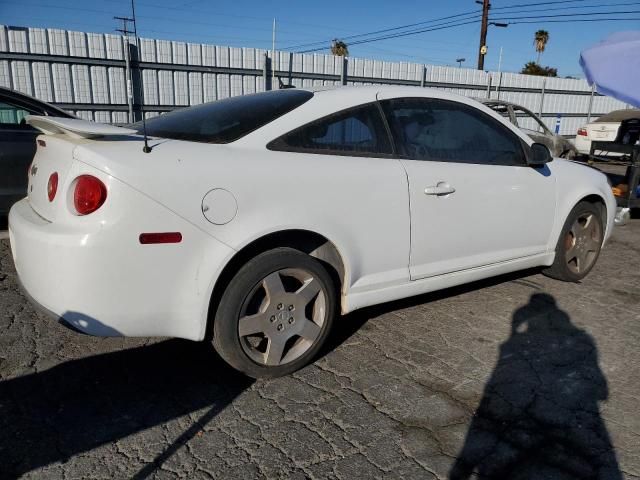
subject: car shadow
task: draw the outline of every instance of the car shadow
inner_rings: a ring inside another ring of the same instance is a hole
[[[76,455],[199,410],[207,410],[160,455],[137,474],[136,478],[144,478],[149,475],[177,450],[201,430],[205,424],[213,418],[254,382],[250,379],[235,372],[222,361],[208,344],[172,339],[149,345],[68,361],[47,370],[0,382],[0,478],[15,478],[35,469],[59,461],[64,461]]]
[[[43,371],[0,382],[0,478],[14,478],[54,462],[65,461],[76,455],[197,411],[205,410],[199,418],[153,461],[140,470],[133,478],[146,478],[177,450],[188,442],[210,421],[255,382],[225,365],[208,343],[196,343],[184,340],[170,339],[149,345],[72,360]],[[320,355],[325,355],[334,350],[356,333],[368,320],[392,311],[453,296],[510,281],[521,282],[534,289],[542,288],[533,281],[523,278],[540,270],[528,270],[359,310],[340,319]]]
[[[557,307],[555,299],[551,295],[535,292],[528,303],[513,314],[511,336],[501,345],[497,364],[485,387],[483,397],[471,420],[464,444],[450,472],[449,479],[487,478],[520,480],[533,478],[621,480],[622,476],[608,432],[599,411],[599,402],[608,399],[607,381],[598,364],[598,354],[595,342],[591,336],[574,325],[568,315]]]

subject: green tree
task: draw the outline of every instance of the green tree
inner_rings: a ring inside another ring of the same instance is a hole
[[[340,40],[335,39],[332,41],[331,50],[332,54],[336,56],[348,56],[349,54],[348,47],[346,43]]]
[[[520,73],[525,74],[532,75],[553,77],[557,77],[557,70],[558,69],[546,66],[544,67],[535,62],[528,62],[522,69]]]
[[[541,55],[545,50],[547,44],[549,40],[549,32],[545,30],[537,30],[534,35],[534,45],[535,49],[538,54],[536,63],[540,64],[540,59]]]

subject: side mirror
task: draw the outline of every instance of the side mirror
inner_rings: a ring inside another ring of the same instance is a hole
[[[546,146],[540,143],[533,143],[530,148],[530,155],[528,159],[528,164],[533,167],[537,166],[541,166],[547,163],[552,161],[553,159],[549,150]]]

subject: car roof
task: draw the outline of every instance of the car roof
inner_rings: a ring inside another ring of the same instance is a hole
[[[627,120],[640,118],[640,109],[623,109],[613,111],[602,116],[595,120],[594,123],[609,122],[621,122]]]
[[[474,97],[475,100],[486,105],[499,105],[510,106],[527,111],[530,110],[519,104],[512,102],[495,99],[480,98]]]
[[[491,116],[511,130],[525,142],[530,143],[530,139],[509,121],[488,107],[468,96],[464,96],[441,89],[416,86],[394,85],[368,85],[364,86],[354,85],[352,86],[333,86],[318,88],[301,88],[314,94],[313,98],[291,111],[234,142],[239,145],[254,146],[261,148],[264,144],[296,128],[323,117],[334,114],[343,110],[379,100],[398,98],[427,98],[454,101],[472,106]]]

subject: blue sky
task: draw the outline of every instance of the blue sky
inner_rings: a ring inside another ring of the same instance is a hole
[[[136,0],[139,36],[224,45],[270,48],[273,17],[277,22],[277,48],[281,49],[306,43],[324,41],[328,45],[331,39],[481,10],[473,0],[428,1],[422,0],[354,0],[346,2],[275,0],[219,1],[195,0]],[[488,46],[485,69],[497,70],[500,47],[503,47],[502,70],[517,71],[528,61],[534,60],[533,35],[541,27],[550,33],[550,41],[540,63],[558,68],[560,75],[582,76],[578,60],[580,50],[602,39],[611,32],[625,30],[640,30],[640,20],[617,22],[547,23],[535,21],[537,23],[512,25],[507,28],[489,27]],[[112,32],[119,27],[113,16],[130,16],[130,0],[0,0],[0,23],[8,25],[61,28],[95,32]],[[475,67],[480,28],[478,23],[349,47],[351,56],[434,64],[455,64],[456,58],[466,57],[464,66]],[[563,14],[573,15],[554,20],[585,18],[574,15],[589,12],[639,12],[613,15],[617,18],[640,18],[640,0],[577,0],[567,3],[505,9],[500,12],[500,8],[523,4],[541,3],[541,0],[492,0],[492,17]],[[506,13],[533,9],[540,11],[529,13]],[[604,5],[608,8],[588,8]]]

